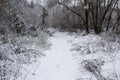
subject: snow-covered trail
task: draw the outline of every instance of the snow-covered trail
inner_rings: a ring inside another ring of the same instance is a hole
[[[73,58],[72,54],[73,55],[72,51],[70,51],[71,47],[71,44],[68,42],[74,38],[75,37],[71,36],[64,32],[55,32],[54,36],[50,38],[50,42],[52,43],[51,49],[46,51],[45,52],[46,56],[39,60],[42,62],[40,64],[34,73],[36,75],[28,74],[26,75],[26,79],[24,80],[76,80],[79,75],[78,76],[79,69],[78,71],[78,66],[77,61]],[[34,64],[33,66],[35,66]]]

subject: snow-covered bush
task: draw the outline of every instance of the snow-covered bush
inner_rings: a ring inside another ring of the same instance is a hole
[[[2,0],[4,1],[0,1],[0,80],[15,80],[18,76],[19,78],[21,71],[23,63],[24,64],[30,64],[36,61],[39,57],[44,56],[43,51],[49,47],[49,45],[47,39],[47,34],[41,30],[41,15],[42,11],[41,10],[42,6],[38,5],[34,5],[34,7],[31,7],[31,4],[28,3],[24,0]]]
[[[120,74],[119,68],[120,62],[119,63],[120,57],[120,48],[119,37],[116,35],[111,34],[111,36],[109,33],[109,36],[101,35],[87,34],[89,35],[81,36],[81,35],[76,37],[72,43],[73,43],[72,46],[74,48],[70,49],[75,52],[74,55],[78,60],[80,63],[80,68],[81,74],[87,73],[85,77],[81,77],[81,79],[79,80],[88,80],[88,77],[91,80],[119,80],[120,78],[119,74]],[[99,75],[97,70],[97,73],[96,71],[95,73],[96,69],[94,68],[100,68]],[[98,64],[102,62],[104,62],[104,66],[103,64],[100,65]],[[84,71],[84,72],[82,71],[83,69]],[[102,77],[103,79],[100,78]],[[92,73],[92,77],[91,75]]]
[[[33,5],[29,3],[25,0],[4,0],[3,3],[4,1],[4,5],[2,2],[2,6],[0,10],[1,10],[0,21],[1,21],[0,25],[1,25],[0,27],[4,27],[4,25],[6,29],[9,29],[9,32],[25,35],[26,34],[28,34],[34,30],[35,31],[39,28],[43,27],[42,26],[42,12],[43,6],[42,6],[38,4],[34,4],[34,7],[30,7]]]
[[[119,39],[120,38],[116,36],[116,38],[110,37],[105,37],[94,35],[89,34],[89,35],[84,36],[80,37],[81,39],[83,43],[81,43],[81,41],[79,41],[81,44],[73,44],[73,46],[76,46],[72,49],[70,50],[75,50],[82,54],[92,54],[100,52],[107,54],[112,54],[118,52],[120,49],[119,45],[120,47],[120,45],[118,41]]]
[[[18,77],[20,74],[20,69],[21,69],[23,64],[30,64],[36,61],[40,57],[45,55],[42,52],[49,47],[48,43],[47,42],[47,36],[44,32],[40,32],[39,36],[34,37],[30,35],[23,36],[19,35],[16,36],[15,34],[8,34],[7,37],[4,37],[6,35],[1,35],[2,37],[0,37],[0,64],[1,62],[0,67],[0,79],[9,80],[13,80],[13,79]],[[14,70],[13,68],[14,66]]]
[[[98,80],[107,80],[105,78],[101,73],[101,67],[104,63],[104,61],[95,59],[91,60],[84,60],[82,63],[83,65],[86,69],[87,70],[93,74],[97,79]]]

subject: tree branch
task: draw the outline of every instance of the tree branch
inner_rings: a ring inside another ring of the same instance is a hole
[[[82,15],[73,10],[66,5],[60,2],[57,3],[63,6],[72,12],[80,17],[84,23],[85,25],[86,22],[82,16]]]

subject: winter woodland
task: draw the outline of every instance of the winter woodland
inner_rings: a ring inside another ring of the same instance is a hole
[[[0,80],[120,80],[120,0],[0,0]]]

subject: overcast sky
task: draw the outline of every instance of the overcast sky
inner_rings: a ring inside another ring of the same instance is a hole
[[[47,0],[26,0],[29,2],[33,1],[34,3],[38,3],[42,5],[44,5],[44,2]]]

